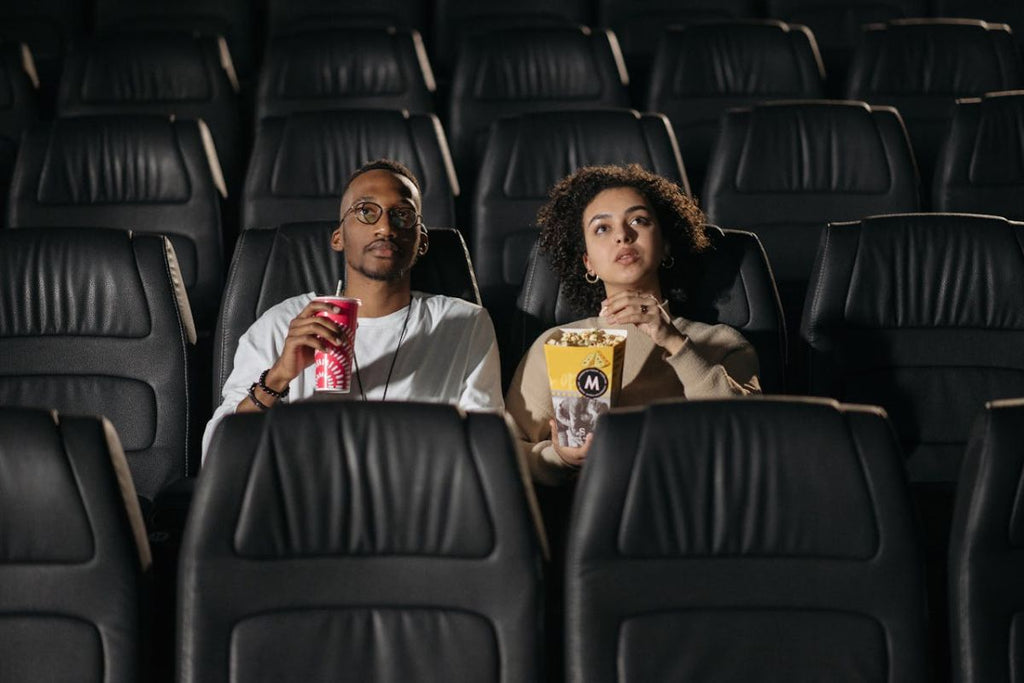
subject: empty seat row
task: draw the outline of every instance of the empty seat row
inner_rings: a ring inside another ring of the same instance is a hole
[[[930,681],[921,554],[897,444],[882,410],[807,399],[749,399],[668,404],[611,413],[602,420],[577,492],[566,569],[566,679],[572,681],[649,681],[673,673],[684,679]],[[543,674],[541,550],[508,426],[493,414],[460,415],[453,407],[414,404],[306,403],[259,415],[231,416],[221,428],[197,491],[183,547],[179,601],[178,680],[333,678],[343,673],[367,680],[539,680]],[[149,549],[116,434],[105,420],[6,407],[0,411],[0,457],[4,469],[5,551],[0,561],[2,646],[5,679],[144,679],[143,578],[149,569]],[[979,420],[967,457],[950,560],[957,578],[949,584],[956,681],[1002,679],[1024,655],[1012,633],[1021,606],[1016,581],[1016,498],[1021,482],[1019,449],[1022,403],[991,404]]]

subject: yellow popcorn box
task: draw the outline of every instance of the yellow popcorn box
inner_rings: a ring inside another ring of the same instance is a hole
[[[577,447],[582,446],[587,435],[592,432],[596,419],[616,403],[620,387],[627,331],[623,329],[562,328],[551,335],[545,342],[544,348],[554,412],[558,429],[558,443],[563,446]]]

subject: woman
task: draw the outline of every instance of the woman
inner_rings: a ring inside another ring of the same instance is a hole
[[[708,325],[672,316],[661,273],[685,267],[708,246],[702,211],[675,184],[636,165],[585,167],[559,182],[538,214],[541,247],[560,276],[566,296],[574,306],[597,315],[561,327],[620,328],[628,330],[621,387],[616,406],[642,405],[658,399],[727,397],[759,393],[757,352],[736,330],[725,325]],[[543,346],[554,330],[549,330],[535,341],[515,372],[505,404],[516,425],[521,439],[529,445],[528,461],[533,479],[552,486],[563,482],[584,463],[593,439],[590,434],[579,447],[561,446],[550,435],[557,434]],[[678,303],[685,293],[675,289],[667,294]]]

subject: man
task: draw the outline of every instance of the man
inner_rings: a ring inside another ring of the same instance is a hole
[[[503,410],[498,354],[492,322],[484,309],[460,299],[411,291],[410,268],[428,249],[428,236],[421,219],[421,190],[412,172],[397,161],[379,160],[365,164],[352,174],[342,195],[340,225],[331,235],[330,248],[345,255],[345,296],[360,299],[351,390],[346,400],[412,400],[454,403],[467,410]],[[232,372],[222,390],[223,401],[206,427],[203,439],[203,457],[219,421],[228,413],[266,410],[279,400],[295,400],[312,396],[315,387],[314,352],[339,335],[337,324],[316,314],[329,308],[327,303],[312,301],[317,293],[307,293],[285,300],[266,311],[240,338]]]

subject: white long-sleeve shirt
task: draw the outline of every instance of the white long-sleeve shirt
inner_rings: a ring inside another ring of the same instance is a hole
[[[498,354],[492,322],[484,308],[457,298],[413,292],[410,305],[380,318],[359,318],[355,344],[355,357],[359,368],[358,377],[353,374],[350,394],[338,396],[339,400],[361,400],[360,383],[367,400],[382,400],[386,388],[388,400],[399,400],[452,403],[465,410],[502,411],[504,407]],[[232,371],[222,390],[222,403],[206,426],[202,447],[204,458],[216,427],[226,414],[233,413],[259,375],[274,364],[282,352],[290,323],[316,295],[308,293],[289,298],[269,309],[240,337]],[[312,365],[290,383],[289,402],[313,396],[316,370]]]

